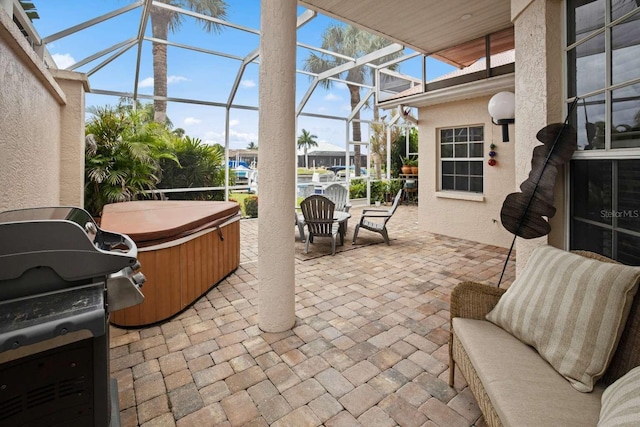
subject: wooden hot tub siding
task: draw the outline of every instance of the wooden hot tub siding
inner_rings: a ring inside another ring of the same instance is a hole
[[[220,240],[218,229],[214,228],[195,234],[193,238],[177,245],[168,247],[172,243],[139,249],[138,256],[142,271],[147,279],[141,290],[146,298],[142,304],[111,313],[111,323],[118,326],[132,327],[149,325],[169,318],[183,311],[238,267],[240,256],[240,221],[236,220],[220,227],[224,240]]]

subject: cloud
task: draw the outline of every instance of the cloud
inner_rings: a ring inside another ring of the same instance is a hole
[[[171,75],[167,77],[167,83],[170,84],[179,82],[183,81],[187,81],[190,80],[183,76]]]
[[[240,82],[240,86],[244,88],[252,88],[256,86],[256,84],[254,80],[243,80]]]
[[[251,132],[244,133],[231,130],[229,134],[229,144],[230,148],[245,148],[251,142],[258,143],[258,134]],[[208,131],[204,133],[202,138],[203,142],[210,145],[217,144],[224,146],[225,142],[225,136],[224,132]]]
[[[246,148],[247,144],[251,142],[258,142],[258,135],[252,132],[245,133],[241,132],[237,132],[230,129],[230,135],[229,139],[230,143],[230,147],[241,148]]]
[[[193,117],[186,117],[183,122],[187,125],[193,125],[201,123],[201,120]]]
[[[153,87],[154,82],[154,78],[152,77],[147,77],[139,82],[139,87],[142,88],[149,87]]]
[[[341,100],[342,98],[332,93],[328,93],[324,98],[324,100],[329,101],[334,101]]]
[[[167,84],[171,84],[190,80],[183,76],[171,75],[167,77]],[[147,77],[139,82],[139,87],[142,88],[149,87],[153,87],[154,83],[154,78],[152,77]]]
[[[59,69],[65,69],[70,66],[76,63],[77,61],[71,56],[72,55],[67,53],[65,54],[59,54],[57,53],[52,55],[52,57],[56,64]]]
[[[241,123],[240,122],[238,119],[231,119],[229,122],[229,126],[232,127],[236,126]]]

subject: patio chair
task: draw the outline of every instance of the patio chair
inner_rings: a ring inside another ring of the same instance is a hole
[[[333,183],[326,187],[324,191],[324,195],[328,198],[335,203],[335,210],[339,211],[348,212],[351,206],[347,201],[348,195],[348,190],[342,185],[337,183]]]
[[[324,191],[324,195],[328,198],[335,203],[335,211],[349,212],[351,205],[347,202],[348,196],[348,190],[342,185],[337,183],[333,183],[326,187]],[[348,220],[344,220],[344,230],[346,231],[348,228]]]
[[[309,243],[313,241],[314,237],[330,237],[332,240],[332,255],[335,254],[336,239],[339,233],[339,224],[334,219],[335,204],[325,196],[319,195],[313,195],[304,199],[300,205],[306,226],[308,231],[308,235],[306,239],[305,253],[308,253]]]
[[[390,244],[386,227],[386,224],[396,210],[402,195],[403,190],[401,188],[395,196],[392,206],[388,210],[378,209],[367,209],[363,210],[360,221],[356,226],[353,237],[352,244],[355,244],[359,229],[362,228],[381,234],[385,242],[388,246]]]

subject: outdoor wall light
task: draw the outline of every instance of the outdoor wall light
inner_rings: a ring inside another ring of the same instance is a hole
[[[488,111],[494,124],[502,126],[502,136],[503,142],[509,142],[509,132],[508,125],[515,123],[515,93],[503,91],[496,94],[491,98],[488,104]]]

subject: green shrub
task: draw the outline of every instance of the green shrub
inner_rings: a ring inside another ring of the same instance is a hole
[[[401,133],[396,140],[392,141],[391,150],[391,175],[396,178],[400,172],[402,164],[402,159],[408,156],[406,148],[406,142],[405,135]],[[418,152],[418,133],[417,128],[411,128],[409,138],[410,152]]]
[[[387,189],[387,181],[372,181],[371,184],[370,203],[374,203],[376,201],[384,201],[384,195]]]
[[[244,206],[246,215],[251,218],[257,218],[258,216],[258,197],[256,196],[248,196],[244,201]]]
[[[350,182],[350,193],[349,197],[352,199],[362,198],[366,197],[366,183],[364,179],[352,179]]]
[[[184,188],[215,187],[224,185],[225,172],[223,167],[224,159],[224,149],[218,145],[207,145],[197,138],[186,136],[182,138],[174,138],[169,145],[169,149],[178,161],[174,161],[170,159],[161,159],[160,164],[162,168],[162,177],[157,188]],[[175,193],[168,194],[170,199],[179,200],[224,200],[224,191],[196,191],[195,192]]]
[[[391,179],[388,184],[387,192],[390,196],[391,200],[393,199],[400,189],[402,189],[403,185],[403,181],[399,179]]]
[[[109,106],[89,108],[92,116],[86,123],[85,156],[85,209],[95,216],[101,215],[104,204],[134,200],[146,197],[145,191],[155,189],[161,173],[160,160],[167,159],[171,162],[176,162],[175,156],[167,152],[167,141],[171,138],[166,126],[153,122],[145,121],[144,111],[128,109],[125,105],[114,107]]]

